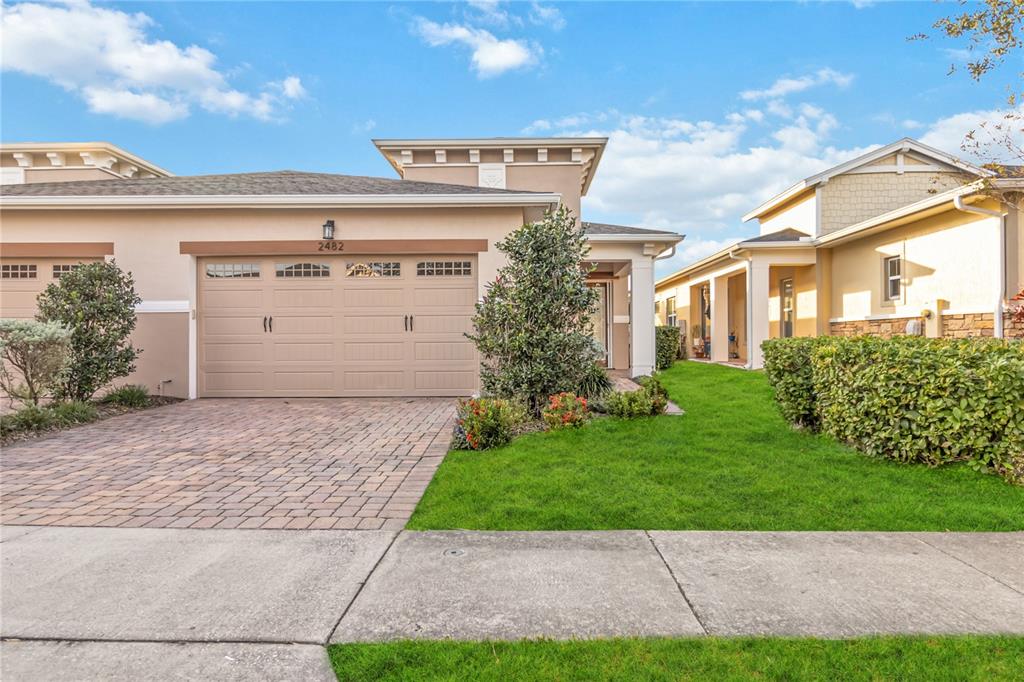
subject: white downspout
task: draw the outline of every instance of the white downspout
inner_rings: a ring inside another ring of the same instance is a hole
[[[1005,248],[1005,237],[1006,231],[1005,224],[1007,213],[1000,211],[964,204],[962,196],[956,196],[953,200],[954,207],[960,211],[999,218],[997,240],[998,248],[997,285],[998,289],[994,311],[994,325],[993,334],[995,338],[1003,338],[1004,334],[1003,307],[1003,301],[1005,290],[1005,263],[1006,259]]]

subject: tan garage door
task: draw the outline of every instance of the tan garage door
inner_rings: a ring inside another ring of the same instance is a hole
[[[97,261],[99,258],[0,258],[0,318],[30,319],[34,317],[37,311],[36,298],[50,283],[56,281],[63,273],[72,269],[81,263]]]
[[[200,258],[198,292],[199,393],[205,397],[252,396],[466,396],[477,389],[478,363],[475,347],[467,338],[477,295],[476,258],[465,256],[330,256],[322,257]]]

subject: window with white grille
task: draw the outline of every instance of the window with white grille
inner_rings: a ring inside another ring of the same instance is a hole
[[[886,258],[884,261],[884,274],[885,296],[886,300],[893,301],[897,300],[901,298],[901,287],[902,277],[901,258],[898,256]]]
[[[321,278],[330,276],[330,265],[323,263],[312,263],[305,262],[301,263],[276,263],[276,276],[280,278]]]
[[[258,278],[260,275],[260,266],[256,263],[210,263],[206,265],[206,274],[207,278]]]
[[[417,276],[472,276],[472,265],[471,261],[422,261],[417,263]]]
[[[348,262],[346,265],[346,277],[368,278],[389,277],[401,277],[401,262]]]
[[[35,279],[37,276],[37,264],[4,264],[0,266],[0,278],[5,279]]]
[[[52,267],[52,275],[53,279],[58,279],[63,275],[79,268],[81,264],[54,264]]]

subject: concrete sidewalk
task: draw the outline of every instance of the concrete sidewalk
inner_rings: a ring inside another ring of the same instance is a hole
[[[840,637],[885,633],[1024,633],[1024,534],[666,532],[411,532],[199,530],[5,527],[2,536],[0,675],[6,680],[52,679],[56,670],[68,679],[193,679],[215,677],[219,679],[331,679],[324,643],[419,638],[496,639],[632,636],[781,635]]]

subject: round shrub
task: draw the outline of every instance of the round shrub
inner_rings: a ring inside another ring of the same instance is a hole
[[[525,421],[525,411],[520,405],[508,400],[485,398],[462,400],[458,403],[458,429],[461,429],[461,435],[469,449],[483,450],[501,446],[510,442],[517,432],[517,428]]]
[[[585,423],[589,417],[587,399],[568,392],[563,392],[550,397],[548,405],[542,412],[542,418],[549,428],[553,430],[564,428],[578,427]]]
[[[40,400],[51,395],[60,382],[69,359],[70,331],[60,323],[17,319],[1,319],[0,324],[0,387],[10,398],[38,406]]]

